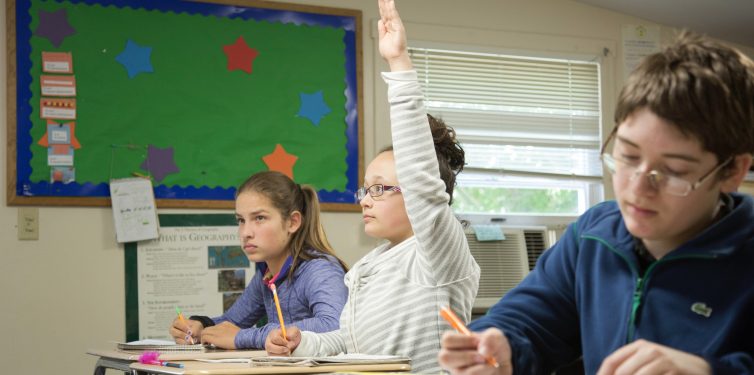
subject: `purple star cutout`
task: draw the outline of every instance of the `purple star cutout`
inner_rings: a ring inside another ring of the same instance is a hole
[[[173,147],[168,147],[162,149],[149,145],[147,159],[139,166],[144,170],[148,171],[154,178],[156,182],[162,181],[166,175],[179,172],[180,171],[174,160],[174,152]]]
[[[307,94],[302,92],[299,94],[301,103],[298,115],[299,116],[307,118],[316,126],[318,126],[322,117],[331,112],[331,110],[327,105],[324,100],[322,91],[321,90],[311,94]]]
[[[60,9],[52,12],[48,12],[41,10],[39,12],[39,24],[34,34],[47,39],[56,47],[60,47],[64,39],[68,36],[75,34],[75,30],[69,23],[67,17],[67,12],[65,8]]]

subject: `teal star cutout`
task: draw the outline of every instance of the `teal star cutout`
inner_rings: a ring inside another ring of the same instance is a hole
[[[129,39],[124,50],[116,57],[116,61],[123,65],[126,68],[129,78],[132,79],[140,73],[144,72],[153,73],[153,68],[150,61],[152,47],[143,47]]]
[[[301,92],[300,95],[301,106],[297,115],[309,119],[315,126],[319,126],[320,119],[332,111],[331,110],[324,101],[322,92],[321,90],[313,94],[308,94]]]

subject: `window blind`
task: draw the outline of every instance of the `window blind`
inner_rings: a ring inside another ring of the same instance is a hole
[[[467,169],[475,171],[501,171],[505,174],[562,177],[601,178],[602,172],[599,158],[601,109],[600,102],[599,66],[596,62],[551,59],[421,48],[408,48],[424,91],[428,112],[439,117],[455,129],[467,156]]]

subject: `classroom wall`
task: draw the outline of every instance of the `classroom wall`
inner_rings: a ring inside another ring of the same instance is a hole
[[[112,213],[108,208],[39,208],[40,238],[35,241],[18,241],[16,229],[18,208],[2,204],[0,209],[0,320],[3,326],[0,343],[0,361],[3,365],[3,373],[14,374],[40,373],[83,374],[92,372],[95,358],[84,354],[88,348],[107,346],[110,341],[123,340],[125,335],[123,247],[115,243]],[[479,45],[499,45],[501,40],[487,40],[502,34],[512,38],[517,35],[563,36],[576,38],[607,40],[620,47],[622,24],[643,23],[639,19],[565,0],[477,0],[461,2],[454,0],[401,0],[398,5],[404,19],[408,24],[420,24],[430,29],[434,26],[448,27],[430,36],[437,41],[458,40],[457,30],[465,30]],[[377,58],[371,27],[377,16],[376,0],[310,0],[307,4],[361,9],[363,13],[364,73],[364,144],[366,161],[370,160],[378,149],[389,143],[384,86],[378,79],[378,72],[386,67]],[[359,213],[324,213],[324,222],[332,243],[347,262],[351,265],[377,243],[363,234]],[[608,98],[614,99],[622,78],[619,49],[610,76]],[[5,42],[5,8],[0,16],[0,41]],[[3,118],[6,113],[6,96],[3,90],[0,108]],[[2,48],[0,63],[5,72],[7,48]],[[669,38],[673,30],[662,28],[663,39]],[[0,143],[7,144],[7,135],[3,130],[0,134]],[[6,166],[6,152],[1,152],[0,165]],[[5,197],[7,184],[0,186],[0,196]],[[188,212],[180,210],[160,210],[161,213]],[[608,122],[612,113],[605,113]],[[745,49],[753,57],[752,49]]]

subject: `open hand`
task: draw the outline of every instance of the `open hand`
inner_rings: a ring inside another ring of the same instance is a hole
[[[388,63],[392,71],[400,71],[413,69],[407,50],[407,44],[405,30],[401,19],[395,6],[395,0],[378,0],[380,19],[378,22],[379,44],[379,50],[381,55]]]

